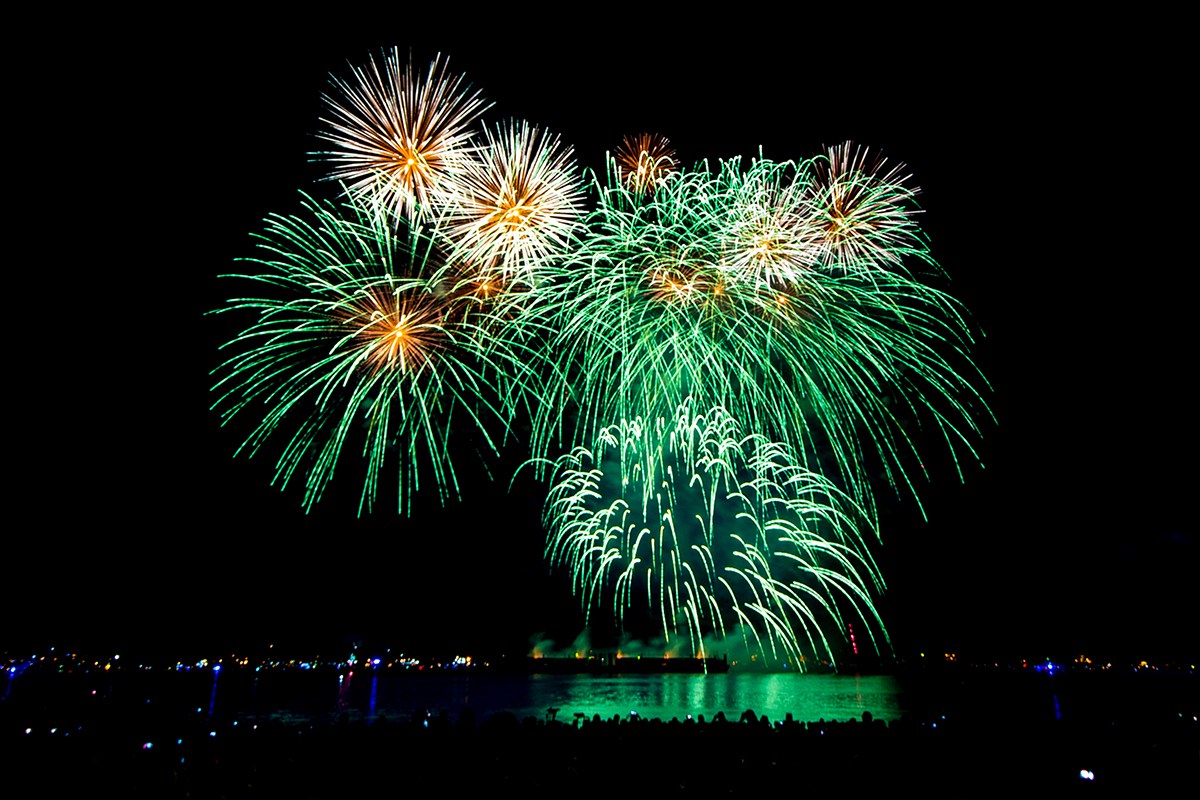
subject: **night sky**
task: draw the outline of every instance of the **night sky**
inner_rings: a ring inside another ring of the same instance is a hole
[[[560,134],[582,166],[598,169],[625,134],[648,130],[670,137],[685,164],[736,156],[802,160],[849,139],[910,167],[935,256],[984,335],[973,355],[990,381],[997,424],[984,424],[980,465],[967,465],[963,482],[932,452],[924,521],[912,501],[887,503],[879,558],[890,588],[880,606],[900,654],[953,650],[969,657],[1197,658],[1197,540],[1191,507],[1193,435],[1191,265],[1189,208],[1169,199],[1190,158],[1182,123],[1183,55],[1169,43],[1132,47],[1143,35],[1120,20],[997,19],[926,29],[920,21],[703,19],[687,31],[673,18],[648,31],[600,14],[592,27],[546,31],[501,23],[373,24],[271,29],[202,21],[149,42],[99,36],[83,44],[47,41],[13,127],[30,137],[11,154],[24,205],[9,236],[36,238],[19,260],[9,249],[9,274],[19,274],[17,361],[6,385],[17,457],[10,462],[0,650],[57,643],[148,652],[256,647],[268,640],[335,650],[360,637],[419,651],[522,654],[542,638],[567,646],[582,630],[582,617],[565,581],[544,566],[539,484],[464,468],[464,500],[440,509],[432,495],[419,496],[412,519],[398,518],[385,501],[369,518],[355,519],[356,482],[349,470],[328,501],[305,516],[299,491],[272,488],[270,459],[233,459],[238,440],[211,411],[210,374],[235,323],[212,315],[236,286],[216,278],[248,255],[264,215],[299,211],[301,190],[332,196],[320,163],[311,163],[328,76],[396,44],[425,65],[438,51],[494,104],[486,120],[524,119]],[[521,461],[516,447],[500,468]]]

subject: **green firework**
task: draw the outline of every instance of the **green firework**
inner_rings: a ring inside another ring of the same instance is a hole
[[[612,419],[667,419],[689,397],[700,407],[725,407],[744,428],[792,445],[805,468],[837,478],[862,503],[871,506],[872,463],[885,472],[893,485],[914,488],[906,470],[917,450],[911,425],[933,425],[953,451],[970,450],[976,434],[975,414],[985,406],[973,383],[980,378],[967,354],[972,337],[955,300],[890,264],[915,254],[932,264],[915,231],[855,239],[855,254],[847,263],[829,261],[835,251],[826,240],[821,172],[814,164],[781,164],[760,158],[744,171],[736,161],[670,175],[648,197],[609,180],[588,223],[590,231],[553,285],[538,295],[552,337],[547,356],[568,380],[546,391],[532,445],[538,455],[592,442]],[[861,254],[869,241],[878,247],[870,258]]]
[[[238,452],[257,454],[270,442],[277,444],[276,482],[284,486],[302,480],[306,509],[319,500],[341,461],[359,457],[364,466],[359,512],[371,508],[388,458],[396,459],[398,508],[405,514],[423,471],[428,470],[443,500],[458,493],[454,442],[466,442],[486,455],[496,453],[497,431],[503,431],[528,376],[531,357],[510,348],[508,337],[494,335],[511,319],[510,296],[442,259],[430,235],[356,206],[305,201],[305,216],[271,216],[260,238],[259,254],[247,259],[258,271],[236,276],[258,287],[260,294],[232,299],[222,312],[252,312],[254,320],[224,346],[232,353],[216,371],[217,408],[225,423],[247,415],[256,422]]]
[[[600,430],[593,448],[578,448],[554,461],[551,489],[545,508],[548,560],[570,571],[576,592],[589,616],[611,614],[624,633],[646,634],[648,625],[662,633],[669,650],[685,646],[689,655],[703,657],[709,648],[738,640],[746,652],[769,662],[803,663],[805,657],[835,658],[827,636],[855,624],[868,633],[877,647],[887,642],[872,596],[883,590],[883,579],[871,556],[865,531],[873,532],[867,513],[824,478],[797,465],[790,448],[756,433],[744,434],[734,418],[718,407],[699,414],[688,401],[669,418],[624,420]]]
[[[530,462],[551,485],[544,518],[550,564],[569,571],[590,621],[609,614],[620,628],[650,627],[700,656],[711,641],[737,638],[769,662],[833,655],[832,640],[855,626],[881,650],[888,638],[873,604],[884,583],[870,552],[878,537],[875,495],[880,480],[913,497],[928,446],[973,458],[986,385],[972,361],[973,331],[960,304],[933,284],[944,278],[928,246],[907,168],[847,142],[808,160],[732,159],[681,170],[670,141],[651,133],[627,139],[594,188],[592,211],[570,147],[539,127],[517,121],[470,130],[491,106],[438,58],[421,74],[394,49],[333,83],[322,124],[330,180],[345,182],[342,205],[306,200],[302,215],[268,217],[248,274],[230,276],[253,288],[220,311],[250,319],[227,343],[213,386],[223,423],[244,429],[240,453],[274,457],[277,484],[303,484],[303,505],[310,510],[340,473],[357,469],[361,515],[395,472],[397,508],[407,514],[415,492],[431,484],[442,501],[458,496],[462,458],[495,456],[518,416],[530,418]]]

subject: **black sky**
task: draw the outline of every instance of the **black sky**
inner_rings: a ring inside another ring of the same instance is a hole
[[[618,21],[547,31],[490,21],[435,24],[305,25],[302,33],[209,20],[164,31],[161,40],[95,36],[83,47],[48,41],[15,128],[29,137],[13,154],[26,203],[12,234],[35,240],[11,271],[21,273],[15,365],[8,384],[16,451],[4,551],[5,599],[0,648],[70,642],[138,649],[251,644],[269,639],[334,645],[364,635],[410,647],[519,653],[542,634],[565,645],[582,629],[573,597],[543,566],[538,487],[468,476],[467,501],[400,519],[383,509],[365,520],[337,500],[305,516],[299,493],[271,488],[269,462],[232,458],[237,442],[210,411],[209,376],[228,328],[208,315],[230,291],[217,277],[247,254],[264,215],[297,211],[300,190],[320,192],[321,165],[310,163],[328,76],[395,44],[425,63],[439,51],[495,104],[487,119],[522,118],[559,133],[582,165],[598,169],[625,133],[652,129],[673,139],[685,163],[736,156],[802,159],[849,139],[908,165],[919,187],[933,252],[985,336],[974,355],[990,381],[996,418],[961,484],[945,469],[925,491],[927,522],[906,502],[886,516],[881,559],[890,588],[883,607],[898,649],[996,657],[1089,654],[1113,658],[1195,658],[1197,540],[1191,512],[1192,362],[1190,216],[1167,192],[1188,167],[1182,104],[1184,55],[1163,35],[1120,20],[1014,18],[943,22],[745,18],[699,21],[692,32],[667,21],[649,37]]]

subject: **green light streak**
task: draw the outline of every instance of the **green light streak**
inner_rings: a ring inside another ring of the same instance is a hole
[[[872,598],[884,589],[884,581],[870,554],[869,543],[876,538],[867,513],[826,479],[795,464],[790,448],[756,433],[744,434],[731,414],[717,407],[700,414],[687,402],[669,419],[621,421],[602,430],[594,448],[578,448],[556,459],[543,521],[548,529],[547,558],[553,566],[568,569],[587,616],[610,613],[621,630],[643,633],[651,621],[669,646],[677,639],[687,642],[688,654],[702,657],[716,643],[736,638],[747,651],[766,659],[801,663],[801,655],[835,656],[825,631],[845,631],[847,623],[861,623],[876,647],[887,643],[886,635]]]
[[[546,353],[565,382],[548,387],[534,431],[533,453],[544,454],[593,441],[610,419],[666,419],[688,397],[701,407],[726,407],[745,427],[792,445],[808,469],[838,476],[859,501],[872,508],[872,479],[865,469],[869,456],[881,459],[889,483],[916,492],[904,464],[918,461],[915,442],[904,429],[909,417],[933,421],[952,450],[970,446],[977,434],[976,415],[987,410],[972,382],[983,382],[966,355],[972,339],[956,301],[902,271],[882,268],[914,251],[915,237],[869,258],[863,254],[866,242],[895,242],[900,234],[856,242],[852,263],[825,264],[828,251],[820,242],[820,170],[812,164],[784,165],[759,159],[744,174],[733,161],[712,172],[702,168],[669,176],[649,198],[611,181],[598,191],[599,203],[588,222],[591,233],[563,265],[559,279],[536,295],[552,337]],[[771,260],[759,257],[746,243],[768,224],[776,229]]]
[[[221,312],[252,312],[257,319],[224,346],[234,353],[215,371],[217,402],[224,423],[248,414],[258,421],[237,452],[255,456],[269,441],[284,440],[276,462],[276,482],[284,487],[301,479],[306,510],[318,502],[347,451],[358,449],[366,462],[359,514],[371,509],[389,453],[398,452],[398,509],[407,514],[411,495],[419,489],[422,469],[428,469],[442,502],[459,494],[451,443],[470,429],[478,433],[486,450],[496,454],[495,430],[504,430],[534,360],[495,332],[507,324],[509,298],[490,300],[479,297],[477,279],[443,262],[431,238],[417,230],[395,231],[390,219],[357,208],[306,200],[306,217],[271,216],[260,239],[260,255],[246,260],[260,271],[235,277],[257,284],[264,294],[233,299]]]

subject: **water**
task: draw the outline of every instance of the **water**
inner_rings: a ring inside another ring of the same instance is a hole
[[[480,723],[497,713],[570,722],[579,715],[607,720],[636,712],[641,718],[710,720],[719,712],[735,722],[747,709],[778,722],[789,714],[800,722],[860,720],[865,711],[886,722],[905,717],[1031,723],[1063,721],[1109,726],[1115,723],[1145,725],[1200,715],[1200,682],[1195,675],[1108,674],[1088,673],[1057,675],[983,671],[895,675],[730,673],[724,674],[513,675],[464,669],[415,672],[376,670],[261,670],[229,668],[177,672],[168,670],[72,673],[35,669],[9,679],[0,711],[16,717],[70,720],[109,712],[128,719],[278,720],[289,723],[330,721],[342,718],[372,722],[382,717],[395,721],[444,716],[455,722],[469,709]]]
[[[421,714],[459,719],[468,708],[479,722],[498,712],[510,712],[518,718],[556,719],[569,722],[580,715],[608,719],[636,714],[644,718],[712,719],[718,712],[735,721],[747,710],[781,721],[789,714],[798,721],[861,719],[865,711],[881,721],[897,720],[910,713],[928,715],[932,700],[927,689],[891,675],[817,674],[781,673],[572,675],[568,674],[516,675],[454,670],[414,674],[359,669],[336,676],[331,674],[261,673],[249,688],[239,674],[230,675],[217,704],[224,713],[241,717],[275,718],[291,722],[347,715],[353,720],[373,721],[382,716],[395,720],[410,720]]]
[[[578,715],[608,719],[636,714],[646,718],[712,718],[718,711],[736,721],[746,709],[773,719],[783,719],[789,713],[798,720],[861,718],[864,711],[883,721],[901,717],[907,710],[901,688],[895,677],[878,675],[864,676],[781,674],[658,675],[542,675],[522,676],[479,674],[450,674],[414,676],[361,673],[345,677],[339,690],[339,710],[369,720],[383,714],[391,718],[409,718],[420,710],[457,720],[468,707],[479,720],[503,710],[522,718],[529,716],[570,721]]]

